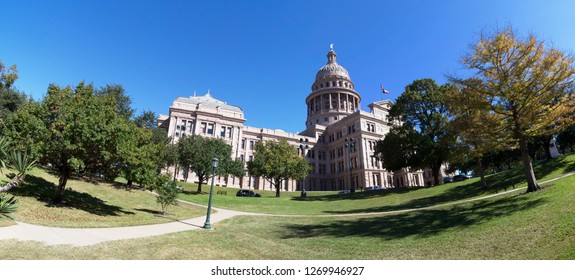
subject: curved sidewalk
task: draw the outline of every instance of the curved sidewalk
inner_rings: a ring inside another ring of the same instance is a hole
[[[128,239],[154,236],[183,231],[199,229],[203,227],[206,217],[203,216],[175,222],[149,225],[125,227],[103,228],[64,228],[41,226],[18,222],[16,226],[0,227],[0,240],[6,240],[13,239],[21,241],[37,241],[42,242],[48,245],[60,245],[64,244],[76,246],[87,246],[108,241]],[[252,213],[243,213],[235,211],[214,208],[217,212],[211,214],[211,224],[239,215],[249,215]]]

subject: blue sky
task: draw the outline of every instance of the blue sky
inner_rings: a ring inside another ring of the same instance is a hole
[[[305,129],[306,109],[305,101],[317,72],[326,62],[330,42],[338,55],[338,63],[347,69],[362,99],[362,108],[382,98],[379,89],[380,82],[392,93],[384,97],[393,100],[402,93],[405,86],[416,79],[433,78],[440,84],[446,81],[445,75],[462,73],[458,59],[469,50],[469,45],[477,40],[482,30],[490,30],[510,24],[521,34],[532,33],[567,52],[575,50],[575,1],[343,1],[339,0],[325,1],[249,1],[25,1],[0,0],[0,59],[7,65],[18,64],[20,77],[14,86],[38,100],[44,95],[49,84],[74,85],[81,81],[92,82],[97,87],[115,83],[123,85],[138,112],[146,109],[165,114],[175,97],[205,94],[209,89],[214,97],[244,109],[247,125],[296,132]]]

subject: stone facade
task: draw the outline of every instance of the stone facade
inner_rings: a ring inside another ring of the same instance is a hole
[[[168,115],[160,115],[158,122],[159,126],[166,129],[175,143],[183,135],[197,135],[222,138],[232,146],[232,157],[247,162],[253,158],[255,142],[284,139],[296,146],[300,155],[305,156],[312,167],[312,171],[304,181],[290,181],[283,184],[284,191],[299,191],[304,186],[306,190],[317,191],[340,190],[354,189],[361,190],[369,186],[395,187],[400,186],[420,186],[425,184],[422,170],[410,170],[406,169],[391,171],[382,168],[380,161],[373,157],[375,143],[386,135],[392,125],[387,118],[392,102],[388,100],[378,101],[368,105],[370,112],[362,111],[360,106],[361,96],[354,89],[354,85],[346,69],[337,63],[335,52],[331,47],[327,55],[329,62],[319,70],[311,87],[311,92],[306,99],[307,109],[306,130],[298,134],[263,128],[245,126],[244,114],[241,108],[213,98],[209,92],[203,96],[179,97],[173,102]],[[263,179],[247,176],[243,178],[216,178],[216,184],[242,188],[272,190],[272,184]],[[188,181],[198,181],[194,174],[189,174]],[[183,181],[183,174],[179,171],[178,178]]]

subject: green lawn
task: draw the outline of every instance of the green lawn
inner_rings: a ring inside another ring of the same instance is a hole
[[[553,182],[553,186],[531,194],[515,193],[487,200],[401,214],[342,218],[334,217],[273,217],[251,216],[238,217],[215,224],[216,231],[197,230],[141,239],[108,242],[89,247],[47,246],[33,242],[0,241],[0,259],[270,259],[274,260],[287,259],[575,259],[575,177],[569,177]]]
[[[282,192],[281,197],[276,199],[274,191],[255,191],[262,194],[262,198],[248,197],[235,197],[236,188],[215,187],[213,199],[213,205],[220,208],[259,213],[288,214],[314,215],[323,214],[345,214],[390,211],[423,207],[481,196],[520,187],[526,185],[521,168],[509,171],[487,176],[487,180],[490,187],[487,191],[481,189],[478,177],[462,182],[450,183],[435,187],[401,188],[375,192],[358,192],[346,195],[339,195],[335,192],[308,192],[308,197],[302,199],[299,192]],[[575,171],[575,154],[546,162],[535,166],[535,171],[538,179],[542,181],[557,177],[567,173]],[[206,205],[208,198],[209,186],[203,186],[204,193],[196,194],[196,184],[179,183],[184,187],[184,193],[179,197],[183,200]],[[227,195],[216,195],[217,191],[227,191]]]
[[[214,195],[214,206],[250,211],[304,214],[309,216],[286,217],[270,216],[240,216],[214,224],[214,231],[196,230],[146,238],[108,242],[87,247],[47,246],[36,242],[0,241],[0,259],[243,259],[478,259],[575,259],[575,175],[545,184],[541,191],[527,194],[522,190],[487,199],[397,214],[315,217],[310,214],[342,214],[394,210],[440,204],[522,186],[520,170],[489,176],[491,190],[481,191],[476,179],[429,188],[400,189],[376,194],[358,193],[351,196],[315,193],[303,200],[299,198],[299,193],[283,193],[282,198],[274,198],[272,193],[264,192],[264,198],[234,197],[235,189],[228,189],[228,195]],[[134,190],[128,191],[101,184],[75,190],[91,197],[97,197],[107,205],[122,208],[115,214],[128,218],[140,214],[133,206],[118,206],[126,197],[141,193]],[[568,156],[535,166],[540,181],[574,171],[575,156]],[[186,186],[186,199],[203,203],[207,196],[191,194],[192,186]],[[36,212],[54,211],[34,195]],[[153,197],[141,191],[142,199],[151,200],[150,204],[140,209],[157,210]],[[86,207],[70,207],[70,213],[87,212]],[[112,197],[100,198],[99,190],[105,193],[113,191]],[[103,215],[102,220],[114,220],[116,215]],[[59,223],[58,219],[46,219],[47,223]],[[141,213],[153,216],[148,210]]]
[[[205,209],[184,204],[169,207],[166,215],[161,215],[161,207],[157,203],[154,195],[145,191],[134,189],[127,189],[119,184],[100,183],[88,182],[81,180],[69,180],[67,186],[63,204],[58,206],[52,204],[53,188],[58,179],[44,169],[36,168],[26,177],[26,181],[20,186],[13,189],[9,192],[17,197],[19,207],[18,211],[9,215],[15,220],[28,223],[60,227],[108,227],[127,226],[162,223],[205,215]],[[4,218],[0,218],[0,226],[14,225],[14,220]],[[4,177],[0,177],[0,183],[8,180]]]

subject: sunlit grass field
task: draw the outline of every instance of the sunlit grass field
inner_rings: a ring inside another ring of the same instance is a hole
[[[238,210],[264,213],[299,214],[304,216],[239,216],[214,224],[214,231],[196,230],[146,238],[107,242],[87,247],[47,246],[37,242],[0,241],[0,259],[257,259],[287,260],[324,259],[405,259],[575,259],[575,175],[544,184],[542,191],[526,194],[523,185],[521,169],[488,176],[490,189],[482,191],[476,179],[434,187],[398,189],[376,193],[359,193],[341,196],[336,193],[312,193],[306,198],[300,198],[298,193],[282,193],[282,198],[275,198],[273,192],[262,192],[263,198],[234,197],[236,189],[222,188],[228,195],[214,195],[214,206]],[[89,184],[83,187],[73,187],[75,191],[94,198],[115,210],[105,212],[98,224],[105,224],[105,220],[121,219],[147,214],[151,220],[159,208],[150,194],[103,184],[93,185],[79,180],[77,184]],[[536,165],[536,173],[540,182],[575,171],[575,156],[568,156]],[[40,198],[48,195],[17,194],[20,199],[27,198],[36,202],[20,206],[37,205],[35,211],[55,211]],[[181,198],[204,204],[207,194],[194,194],[195,186],[187,185]],[[62,209],[71,212],[63,216],[70,220],[79,213],[94,218],[99,215],[78,205]],[[369,212],[407,209],[445,204],[432,208],[399,213],[360,215]],[[454,204],[448,203],[514,189],[515,191],[491,198]],[[45,215],[53,218],[37,218],[47,225],[75,224],[61,221],[54,215]],[[13,215],[16,220],[30,219],[25,208]],[[41,170],[31,176],[44,178],[50,175]],[[327,214],[357,214],[360,216],[324,216]],[[141,200],[149,200],[148,204],[134,206]],[[84,200],[87,205],[93,204],[92,200]],[[111,193],[109,197],[98,192]]]
[[[434,187],[397,188],[380,191],[360,192],[344,195],[339,195],[335,192],[308,192],[308,197],[302,198],[299,192],[282,192],[280,198],[275,198],[275,191],[254,190],[263,197],[235,197],[236,189],[216,186],[214,190],[213,205],[220,208],[259,213],[311,215],[328,214],[346,214],[391,211],[424,207],[450,202],[457,201],[519,188],[525,185],[521,168],[487,176],[488,190],[482,190],[479,183],[479,177],[460,182],[449,183]],[[540,164],[535,166],[535,172],[540,182],[575,171],[575,155],[569,155]],[[183,200],[206,205],[208,200],[209,185],[204,185],[202,194],[196,194],[196,184],[180,183],[185,192],[179,196]],[[217,195],[218,191],[225,191],[227,195]]]
[[[102,182],[89,182],[78,178],[68,181],[67,188],[64,198],[64,204],[56,206],[51,203],[54,193],[53,187],[59,180],[46,169],[36,168],[26,177],[26,181],[20,186],[12,189],[9,193],[16,196],[19,207],[17,212],[9,215],[12,219],[8,218],[0,218],[0,226],[12,225],[17,221],[41,225],[61,227],[110,227],[127,226],[162,223],[205,215],[205,209],[181,203],[177,206],[170,206],[167,210],[166,216],[162,214],[160,205],[156,203],[156,197],[148,192],[136,189],[126,189],[120,184],[113,184]],[[0,182],[8,181],[7,177],[0,177]]]

